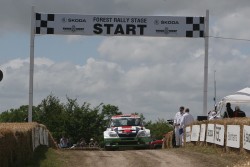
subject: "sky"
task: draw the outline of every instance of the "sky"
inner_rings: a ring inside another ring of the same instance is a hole
[[[195,118],[199,115],[203,115],[204,54],[204,38],[129,37],[85,36],[61,35],[35,35],[34,95],[33,100],[34,105],[40,104],[50,93],[59,98],[62,103],[66,102],[68,97],[76,100],[81,105],[87,101],[93,108],[101,103],[118,106],[123,113],[142,113],[147,120],[172,119],[181,106],[187,107]],[[224,97],[250,85],[249,69],[250,63],[250,0],[187,0],[183,1],[165,0],[73,0],[69,1],[63,0],[0,0],[0,69],[3,73],[3,79],[0,83],[0,112],[8,110],[29,104],[29,66],[30,52],[31,6],[35,6],[35,11],[43,13],[64,13],[88,15],[118,15],[141,16],[206,16],[206,10],[209,10],[209,36],[208,75],[208,111],[214,108],[215,87],[217,102]]]

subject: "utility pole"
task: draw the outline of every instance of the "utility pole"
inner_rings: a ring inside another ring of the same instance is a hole
[[[214,107],[217,107],[216,106],[216,80],[215,76],[216,70],[214,70]],[[215,109],[216,109],[217,108],[215,108]]]
[[[207,97],[208,81],[208,56],[209,40],[209,10],[206,10],[205,25],[205,50],[204,67],[204,83],[203,90],[204,88],[203,95],[203,115],[206,116],[207,114]]]

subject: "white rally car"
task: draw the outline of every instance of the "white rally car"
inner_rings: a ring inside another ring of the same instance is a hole
[[[105,149],[112,149],[122,147],[135,147],[148,148],[149,146],[149,142],[151,141],[150,130],[145,128],[143,125],[143,121],[141,119],[138,115],[130,114],[126,115],[120,115],[112,116],[109,125],[104,133],[104,143]]]

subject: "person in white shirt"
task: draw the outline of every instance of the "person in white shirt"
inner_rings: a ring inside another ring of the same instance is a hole
[[[212,110],[214,111],[210,111],[208,115],[208,120],[213,120],[218,119],[217,112],[216,110]]]
[[[180,123],[180,131],[182,131],[182,136],[181,134],[182,139],[182,143],[183,145],[183,140],[184,142],[183,137],[183,132],[185,127],[193,123],[194,122],[194,118],[193,117],[189,112],[189,108],[187,108],[186,107],[185,112],[182,117]]]
[[[182,105],[179,110],[180,111],[176,113],[174,120],[174,124],[173,124],[175,128],[174,131],[175,129],[175,139],[176,143],[175,145],[176,147],[180,147],[180,146],[182,142],[182,135],[180,135],[180,131],[179,133],[181,120],[184,110],[184,108]]]

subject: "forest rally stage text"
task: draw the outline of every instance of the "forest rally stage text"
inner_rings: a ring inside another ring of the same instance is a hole
[[[104,33],[108,35],[144,35],[144,30],[147,26],[147,19],[145,18],[120,18],[102,17],[94,17],[93,20],[93,22],[97,22],[93,25],[94,30],[92,31],[96,34],[100,34]],[[122,24],[112,24],[114,23],[124,23]]]

